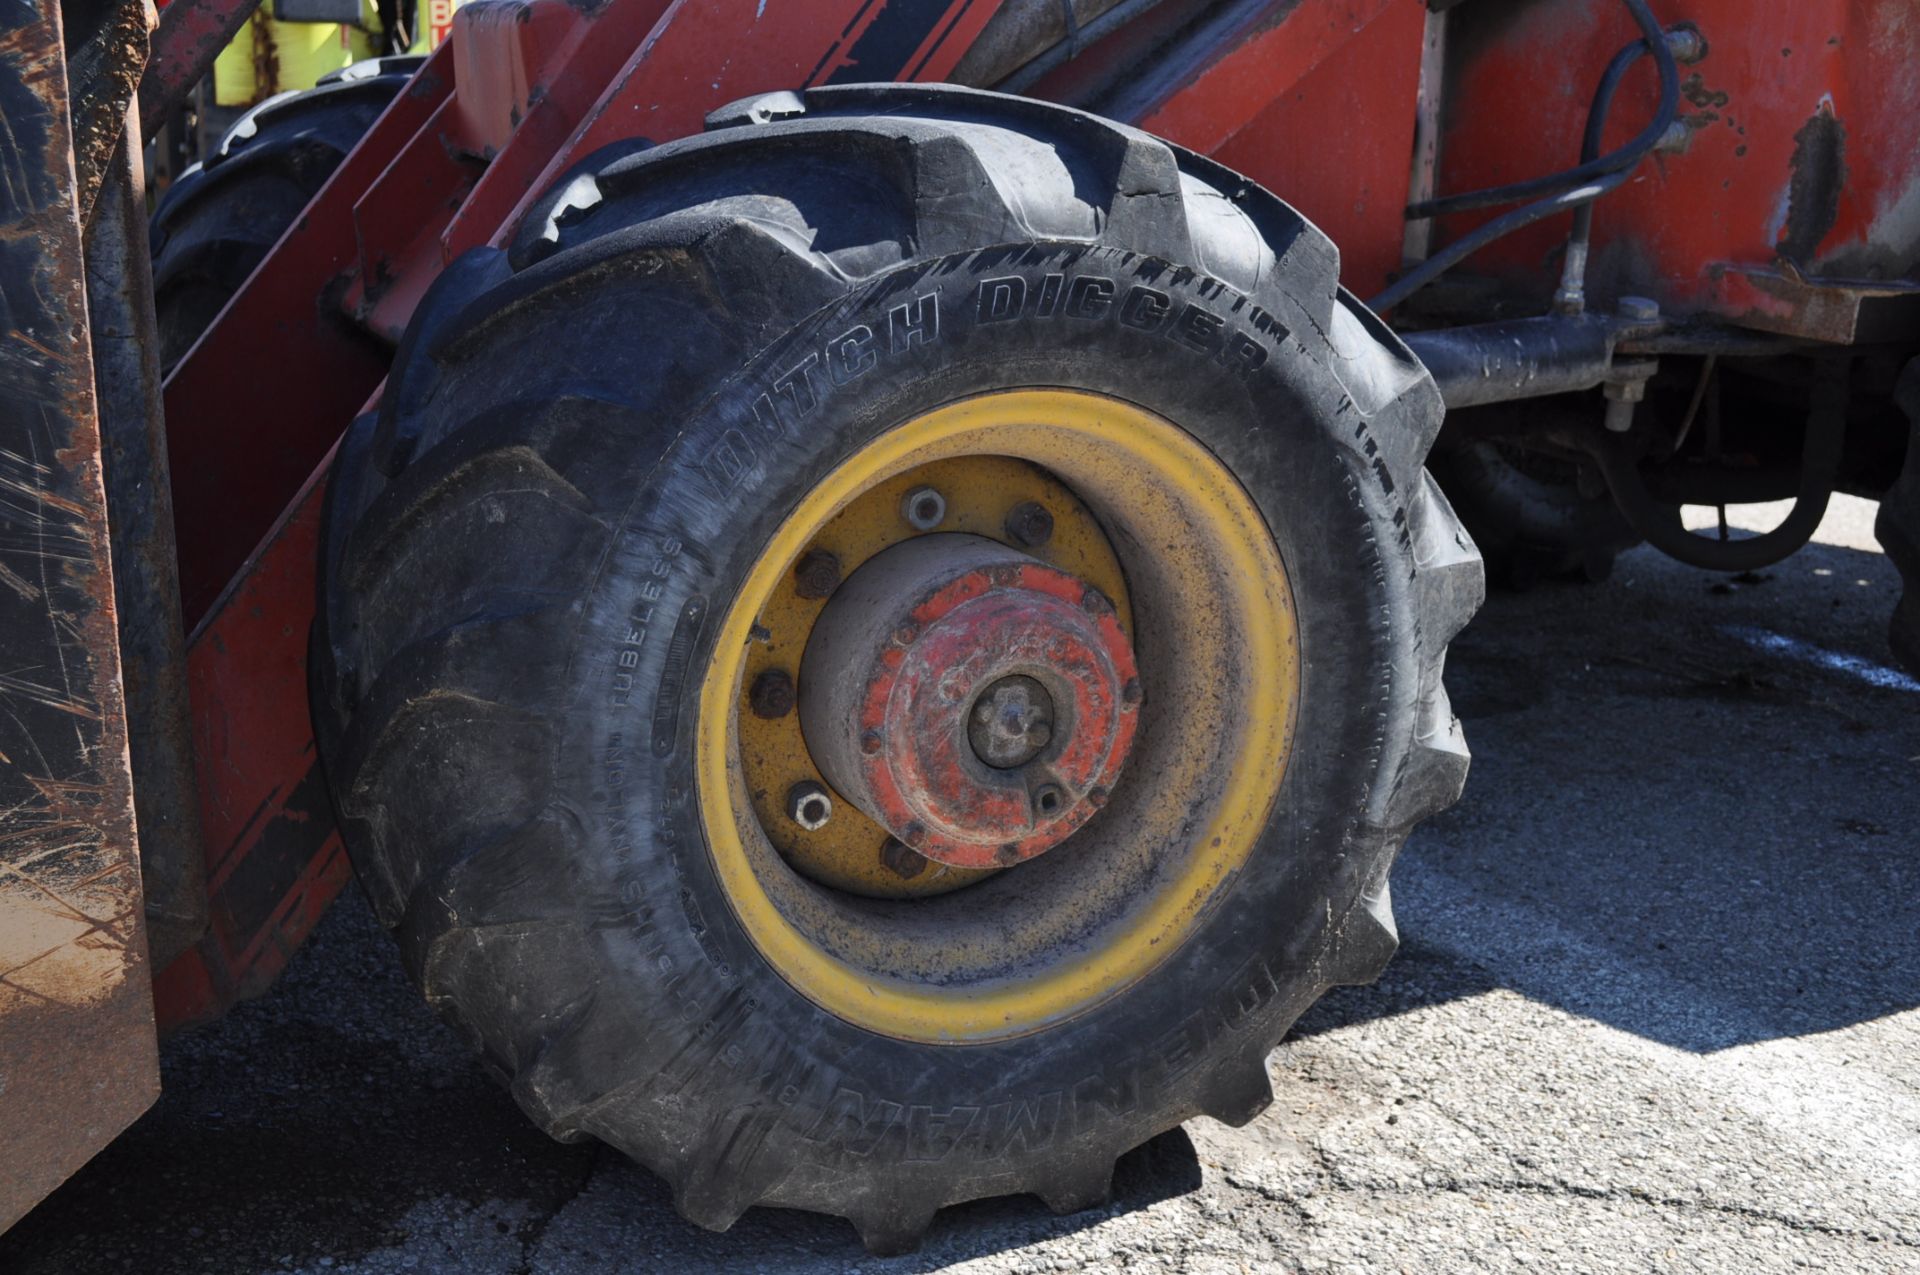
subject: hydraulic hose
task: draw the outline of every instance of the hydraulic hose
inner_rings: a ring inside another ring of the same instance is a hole
[[[1581,158],[1583,163],[1593,161],[1599,153],[1613,98],[1627,71],[1652,47],[1642,39],[1622,48],[1609,63],[1595,91],[1582,139]],[[1593,204],[1589,202],[1577,207],[1565,255],[1561,287],[1556,299],[1555,308],[1564,313],[1577,313],[1584,308],[1584,286],[1594,214]],[[1685,28],[1667,37],[1668,53],[1674,52],[1673,40],[1683,38],[1697,42],[1697,33]]]
[[[1593,453],[1616,504],[1632,529],[1650,544],[1683,563],[1713,571],[1736,572],[1766,567],[1790,555],[1808,542],[1824,517],[1839,470],[1846,426],[1847,366],[1843,360],[1822,361],[1815,372],[1795,504],[1780,525],[1764,534],[1737,540],[1712,540],[1686,530],[1679,505],[1658,503],[1649,493],[1627,436],[1608,434],[1596,440]]]
[[[1643,34],[1644,40],[1628,47],[1638,51],[1629,58],[1625,50],[1614,59],[1617,65],[1626,56],[1626,65],[1610,66],[1607,73],[1615,76],[1615,84],[1638,54],[1652,48],[1660,69],[1660,99],[1652,122],[1624,146],[1603,156],[1583,154],[1582,162],[1573,168],[1516,183],[1441,197],[1411,205],[1406,214],[1409,219],[1421,219],[1515,202],[1597,181],[1613,173],[1632,167],[1656,146],[1677,114],[1679,94],[1678,67],[1666,42],[1665,33],[1644,0],[1623,0]],[[1595,115],[1589,113],[1588,133],[1598,133]]]
[[[1596,151],[1618,83],[1637,56],[1651,49],[1662,79],[1660,103],[1653,122],[1625,147],[1565,171],[1526,182],[1453,196],[1409,207],[1409,218],[1515,201],[1546,190],[1558,192],[1490,220],[1420,263],[1367,302],[1377,313],[1388,310],[1486,244],[1543,219],[1570,210],[1580,210],[1625,182],[1633,169],[1667,131],[1678,112],[1679,69],[1667,39],[1644,0],[1624,0],[1646,37],[1620,52],[1609,65],[1596,92],[1583,137],[1583,155],[1590,141]]]
[[[1632,170],[1621,170],[1593,183],[1540,200],[1491,220],[1437,252],[1368,300],[1368,305],[1377,312],[1386,311],[1486,244],[1540,220],[1590,203],[1624,183]]]

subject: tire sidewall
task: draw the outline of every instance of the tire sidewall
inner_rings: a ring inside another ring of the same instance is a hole
[[[637,482],[569,654],[573,695],[557,774],[590,844],[581,888],[620,901],[624,924],[599,929],[592,951],[603,967],[580,975],[632,1025],[633,1049],[578,1083],[604,1093],[644,1075],[617,1103],[581,1126],[660,1168],[714,1137],[717,1118],[750,1130],[755,1163],[779,1166],[777,1183],[742,1184],[780,1204],[844,1206],[854,1161],[888,1161],[887,1191],[924,1191],[947,1203],[1032,1181],[1030,1161],[1119,1153],[1209,1106],[1209,1091],[1262,1060],[1297,1015],[1332,981],[1326,954],[1392,845],[1364,823],[1379,766],[1405,745],[1390,738],[1389,697],[1412,638],[1392,621],[1394,581],[1407,578],[1406,495],[1371,457],[1366,424],[1341,387],[1325,337],[1281,325],[1282,297],[1245,298],[1200,274],[1132,253],[1080,245],[1023,245],[926,262],[879,277],[796,327],[718,391]],[[763,958],[734,916],[705,843],[700,800],[693,764],[700,681],[723,617],[755,560],[789,511],[839,463],[884,431],[927,410],[984,392],[1039,386],[1089,390],[1128,400],[1182,425],[1235,473],[1267,519],[1291,578],[1300,625],[1302,685],[1295,744],[1273,812],[1253,854],[1180,948],[1134,985],[1070,1020],[1015,1038],[965,1046],[901,1042],[836,1019],[802,997]],[[761,428],[753,408],[763,394],[787,405],[782,432]],[[1108,302],[1066,310],[1074,293]]]

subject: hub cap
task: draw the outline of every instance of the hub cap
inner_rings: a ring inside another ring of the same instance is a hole
[[[1133,739],[1140,693],[1131,647],[1105,594],[1067,573],[981,536],[942,534],[907,541],[874,557],[839,589],[815,626],[801,671],[800,712],[806,740],[829,783],[900,841],[934,861],[965,869],[1013,865],[1057,845],[1090,818],[1115,784]]]

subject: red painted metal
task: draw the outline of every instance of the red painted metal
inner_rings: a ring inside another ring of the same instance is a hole
[[[1045,564],[995,547],[996,560],[982,564],[967,537],[930,537],[881,556],[845,585],[818,622],[801,683],[827,689],[801,703],[810,743],[834,783],[895,837],[927,858],[962,868],[1008,867],[1054,847],[1091,818],[1117,780],[1133,742],[1141,693],[1133,653],[1109,600],[1084,582]],[[1015,675],[1032,681],[1050,701],[1047,738],[1004,770],[983,762],[970,739],[971,717],[995,683]],[[888,572],[872,585],[859,584],[861,574]],[[968,557],[952,558],[943,540]]]
[[[376,180],[452,92],[450,55],[443,47],[397,98],[167,381],[165,395],[183,607],[189,629],[197,625],[385,374],[391,352],[327,302],[341,295],[341,279],[362,256],[352,211],[360,195]]]
[[[1208,154],[1215,151],[1277,99],[1276,86],[1294,86],[1338,50],[1362,38],[1369,53],[1380,52],[1378,34],[1367,29],[1390,10],[1413,11],[1417,7],[1394,0],[1303,0],[1268,5],[1222,30],[1218,40],[1191,49],[1175,64],[1159,72],[1166,90],[1137,117],[1139,126]],[[1401,115],[1409,99],[1403,96],[1395,99]]]
[[[333,819],[306,709],[305,645],[315,608],[315,575],[322,496],[329,455],[244,570],[235,589],[191,640],[188,655],[189,691],[193,705],[201,822],[206,840],[210,927],[201,941],[167,966],[154,981],[156,1013],[162,1031],[216,1016],[230,1004],[266,990],[351,875]]]
[[[466,18],[474,29],[455,43],[455,56],[475,85],[472,93],[462,96],[462,109],[474,113],[470,128],[493,156],[486,172],[442,234],[441,259],[448,261],[470,248],[482,246],[513,221],[516,209],[539,192],[542,175],[632,56],[633,45],[605,37],[605,28],[574,6],[550,5],[527,8],[491,6]],[[667,9],[668,0],[613,0],[603,13],[614,30],[649,30]],[[543,81],[538,68],[550,63],[566,65],[568,73]],[[482,25],[503,27],[491,39],[482,39]]]
[[[152,38],[147,68],[139,89],[139,110],[149,140],[210,70],[215,59],[258,7],[260,0],[194,0],[178,3],[162,0],[160,22]]]
[[[1684,146],[1646,161],[1627,184],[1596,206],[1592,279],[1599,294],[1651,294],[1671,310],[1715,315],[1743,325],[1827,339],[1855,340],[1856,301],[1913,290],[1911,276],[1920,242],[1920,151],[1911,140],[1920,105],[1920,27],[1911,0],[1801,0],[1756,11],[1750,0],[1658,0],[1653,9],[1664,24],[1694,23],[1707,40],[1706,58],[1682,70]],[[1609,56],[1638,35],[1622,6],[1611,0],[1574,0],[1550,5],[1464,5],[1452,15],[1455,51],[1438,180],[1441,193],[1498,184],[1567,167],[1576,160],[1588,99]],[[1505,239],[1469,259],[1465,269],[1499,279],[1513,295],[1545,304],[1570,220],[1561,216]],[[1647,124],[1655,98],[1655,69],[1644,60],[1625,80],[1607,137],[1610,148]],[[1443,222],[1442,234],[1456,236],[1478,221],[1479,214]]]
[[[602,146],[635,138],[661,141],[698,132],[706,114],[717,106],[760,92],[860,80],[943,80],[997,9],[1001,0],[942,0],[914,5],[902,0],[818,0],[807,6],[770,6],[758,0],[677,0],[589,113],[582,128],[552,158],[493,240],[502,244],[539,194],[574,162]]]
[[[1137,24],[1129,24],[1035,84],[1034,95],[1086,106],[1210,155],[1276,191],[1329,234],[1342,252],[1342,282],[1364,295],[1379,289],[1400,262],[1425,14],[1423,0],[1274,0],[1262,5],[1231,7],[1223,17],[1196,23],[1186,7],[1170,0]],[[1172,42],[1148,73],[1137,76],[1132,67],[1148,54],[1147,34]]]
[[[1424,22],[1421,4],[1395,3],[1374,11],[1363,28],[1348,31],[1349,38],[1328,48],[1301,76],[1256,109],[1245,124],[1212,151],[1215,158],[1275,190],[1331,237],[1341,253],[1341,281],[1362,297],[1378,292],[1401,265],[1406,203],[1415,126],[1413,103],[1418,89]],[[1355,5],[1363,14],[1373,7]]]

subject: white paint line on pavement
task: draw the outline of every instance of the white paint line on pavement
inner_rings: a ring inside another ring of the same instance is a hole
[[[1754,648],[1847,676],[1878,688],[1920,693],[1920,681],[1897,670],[1857,656],[1831,650],[1761,628],[1749,626],[1722,626],[1723,632]]]

